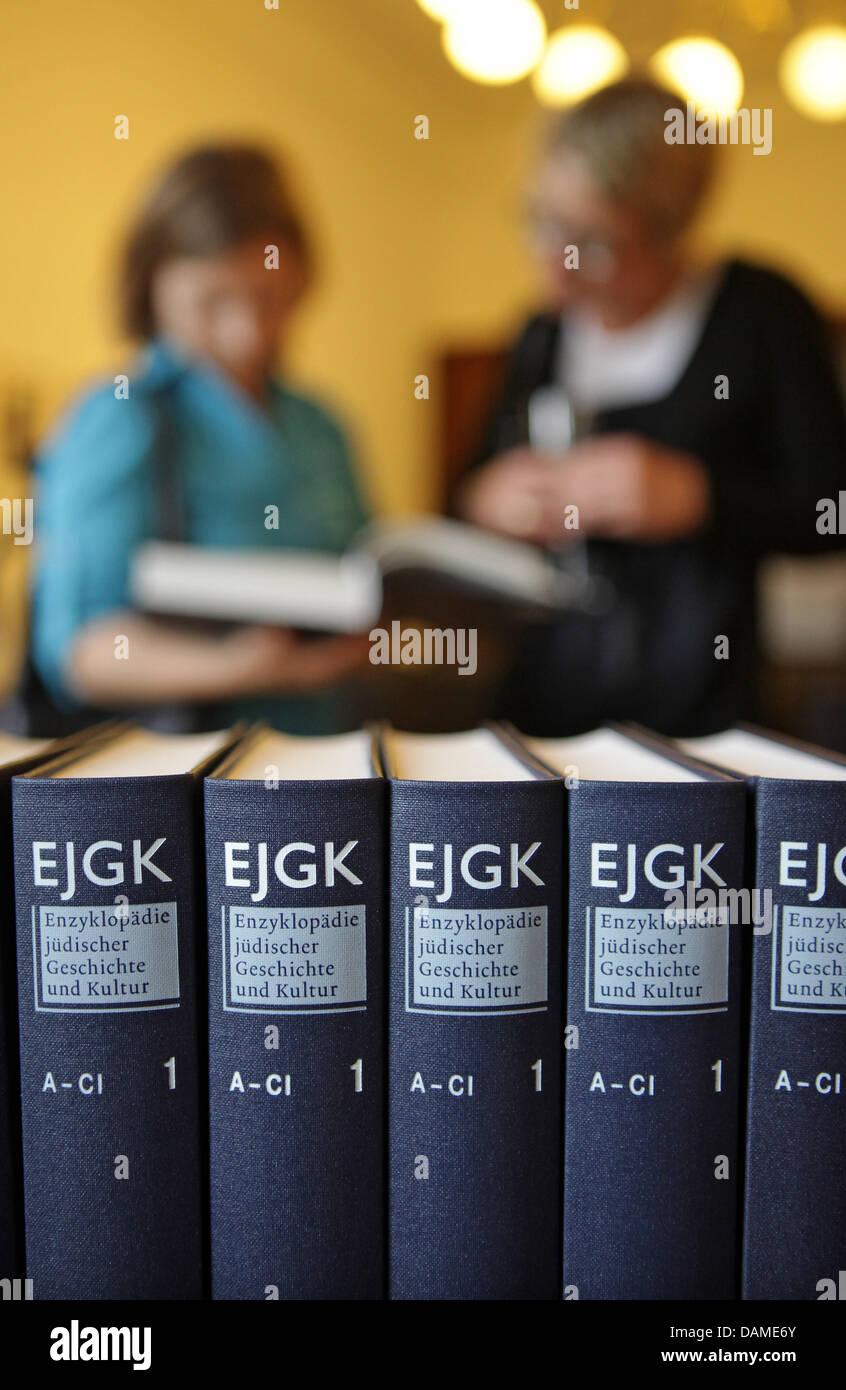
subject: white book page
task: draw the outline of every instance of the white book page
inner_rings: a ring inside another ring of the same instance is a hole
[[[526,543],[496,536],[458,521],[437,517],[423,517],[404,521],[381,521],[370,524],[355,540],[356,550],[375,557],[384,573],[405,568],[422,568],[459,578],[495,592],[532,602],[555,605],[565,600],[574,582],[552,566],[542,550]]]
[[[82,749],[79,755],[53,772],[45,771],[44,775],[57,778],[78,778],[145,777],[173,775],[189,772],[223,746],[230,736],[228,731],[188,734],[168,734],[137,728],[101,743],[87,753]]]
[[[706,737],[676,740],[680,746],[693,755],[748,776],[803,780],[846,781],[846,765],[791,747],[744,730],[730,730]]]
[[[263,781],[269,777],[277,777],[281,780],[342,780],[371,778],[375,775],[371,758],[372,738],[366,731],[319,737],[305,737],[291,736],[268,730],[263,732],[245,748],[244,752],[228,763],[221,777],[228,779]]]
[[[130,588],[136,605],[158,613],[236,621],[285,625],[336,632],[364,631],[378,619],[382,603],[381,579],[376,562],[366,555],[344,555],[281,549],[272,551],[210,548],[150,541],[136,550]]]
[[[599,729],[583,735],[560,739],[526,738],[525,742],[535,755],[554,767],[563,775],[570,769],[576,770],[571,774],[579,780],[621,782],[702,782],[702,775],[610,729]]]
[[[385,736],[391,774],[403,780],[449,782],[470,782],[535,780],[534,773],[489,730],[479,729],[461,733],[441,735],[403,733],[391,729]]]

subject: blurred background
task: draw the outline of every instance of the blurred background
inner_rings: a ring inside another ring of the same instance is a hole
[[[256,139],[282,150],[316,232],[320,271],[317,287],[295,329],[287,359],[291,375],[333,406],[352,432],[373,508],[392,514],[438,508],[496,387],[504,345],[538,297],[520,218],[523,179],[548,105],[571,100],[681,38],[703,35],[726,46],[735,62],[701,51],[689,78],[741,83],[735,101],[773,110],[773,151],[760,159],[743,147],[724,149],[722,175],[697,232],[708,252],[746,254],[787,271],[817,300],[838,335],[846,371],[846,5],[820,0],[728,0],[705,7],[681,0],[636,4],[542,0],[502,44],[495,28],[513,1],[490,0],[478,53],[467,34],[450,37],[439,21],[448,0],[282,0],[151,0],[129,7],[91,0],[82,8],[48,0],[28,0],[3,18],[0,142],[7,211],[0,226],[0,280],[4,330],[0,344],[0,496],[24,496],[31,450],[69,396],[97,372],[116,371],[127,350],[115,327],[109,286],[116,246],[142,188],[165,161],[188,145],[216,137]],[[779,726],[835,742],[846,677],[846,562],[769,560],[762,588],[769,718]],[[2,687],[14,686],[23,642],[28,550],[1,536]],[[603,29],[569,61],[551,46],[587,25]],[[123,113],[130,121],[130,139],[113,139],[114,120]],[[428,401],[414,395],[420,373],[431,380]],[[428,139],[415,139],[415,118],[428,119]],[[841,26],[823,34],[807,49],[808,29]],[[502,69],[502,51],[524,74]]]

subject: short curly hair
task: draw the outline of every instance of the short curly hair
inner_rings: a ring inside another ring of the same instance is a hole
[[[679,236],[693,220],[710,186],[716,163],[713,145],[666,143],[667,112],[685,108],[684,98],[645,77],[631,77],[606,86],[555,117],[548,130],[543,152],[553,156],[571,150],[583,158],[601,191],[610,198],[637,211],[653,234],[669,241]]]

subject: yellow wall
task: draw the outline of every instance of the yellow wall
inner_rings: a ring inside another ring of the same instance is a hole
[[[35,381],[45,416],[90,372],[113,365],[124,349],[109,318],[108,275],[114,243],[147,177],[166,157],[191,142],[219,134],[257,136],[292,152],[295,172],[318,229],[327,272],[296,336],[294,360],[298,372],[328,394],[353,419],[378,499],[394,506],[405,496],[408,472],[419,469],[421,450],[414,443],[410,380],[419,359],[414,348],[422,290],[415,273],[417,201],[421,201],[407,93],[387,61],[373,71],[371,54],[360,52],[354,24],[327,22],[333,12],[345,20],[347,6],[294,3],[270,13],[260,5],[219,0],[144,0],[136,7],[91,0],[83,7],[37,0],[14,14],[2,113],[4,185],[13,192],[0,228],[0,270],[6,330],[0,350],[0,381]],[[113,121],[118,113],[130,117],[130,141],[114,140]]]
[[[212,134],[258,136],[289,150],[323,250],[325,276],[295,333],[289,358],[297,376],[338,406],[353,427],[373,499],[390,510],[423,506],[434,496],[430,471],[438,402],[415,402],[412,383],[441,344],[485,341],[506,332],[532,298],[532,281],[519,237],[516,206],[523,163],[539,120],[527,83],[506,91],[477,88],[452,72],[440,53],[437,29],[410,0],[282,0],[276,12],[256,0],[140,0],[132,6],[103,1],[30,0],[6,14],[0,116],[5,212],[0,226],[0,293],[5,331],[0,346],[0,393],[16,382],[35,385],[42,422],[91,372],[117,368],[125,349],[109,320],[108,273],[115,240],[149,174],[178,148]],[[709,214],[706,234],[719,247],[740,243],[796,268],[818,293],[845,306],[846,125],[823,126],[794,115],[764,81],[752,81],[746,104],[775,104],[774,152],[764,159],[745,149],[729,153],[724,185]],[[412,119],[423,112],[431,119],[431,139],[414,141]],[[131,140],[115,141],[112,122],[119,113],[130,118]]]

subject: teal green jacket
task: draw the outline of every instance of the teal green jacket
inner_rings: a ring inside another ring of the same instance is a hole
[[[342,429],[320,405],[275,381],[270,384],[268,410],[262,410],[236,385],[210,365],[189,362],[160,340],[144,351],[123,393],[112,378],[89,389],[72,404],[36,459],[35,557],[32,608],[33,661],[55,699],[67,708],[75,707],[63,675],[73,635],[93,618],[129,606],[128,573],[135,546],[158,533],[160,509],[157,485],[162,399],[167,411],[167,468],[174,468],[183,500],[184,540],[211,547],[304,548],[341,552],[368,517],[356,481],[349,445]],[[245,698],[224,707],[223,718],[264,718],[281,730],[306,733],[328,732],[349,723],[338,692],[304,697]]]

